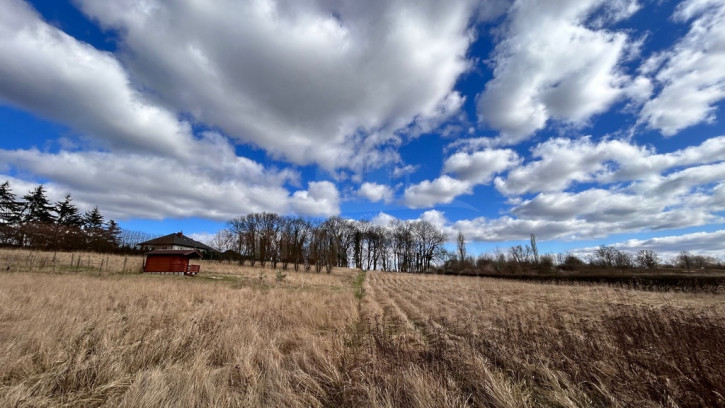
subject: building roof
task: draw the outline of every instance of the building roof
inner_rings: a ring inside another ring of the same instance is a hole
[[[194,250],[168,250],[162,249],[160,250],[155,250],[145,253],[146,256],[166,256],[173,255],[182,256],[190,258],[201,258],[202,256],[198,251]]]
[[[203,243],[194,240],[182,234],[182,232],[178,232],[143,242],[138,244],[140,246],[151,246],[172,245],[185,246],[187,247],[209,251],[218,252],[218,251]]]

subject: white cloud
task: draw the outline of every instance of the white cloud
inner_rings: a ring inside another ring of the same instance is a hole
[[[568,224],[573,228],[568,232],[578,237],[602,237],[616,233],[625,233],[664,229],[675,229],[723,222],[724,218],[720,214],[725,208],[725,162],[698,165],[671,172],[665,175],[649,174],[631,184],[614,186],[609,189],[592,188],[576,192],[560,192],[540,193],[530,199],[516,201],[510,211],[519,221],[552,222],[562,225]]]
[[[413,185],[405,189],[403,202],[408,206],[412,208],[418,208],[431,207],[437,204],[452,202],[454,198],[462,194],[470,194],[472,186],[469,182],[458,180],[447,175],[444,175],[432,181],[425,180],[415,185]]]
[[[521,162],[515,151],[509,149],[501,150],[488,149],[472,153],[460,152],[454,154],[447,159],[444,164],[443,172],[456,174],[459,179],[469,182],[477,184],[489,183],[494,175],[510,168]]]
[[[391,226],[391,225],[397,218],[388,214],[383,212],[379,212],[371,221],[371,224],[376,226],[387,227]]]
[[[512,0],[487,0],[479,2],[478,7],[478,20],[485,22],[492,21],[506,13],[508,9],[514,1]]]
[[[415,173],[419,168],[421,166],[417,165],[413,165],[409,164],[401,167],[395,167],[393,171],[392,176],[394,178],[398,178],[411,174]]]
[[[444,230],[445,226],[448,222],[443,212],[436,210],[430,210],[423,213],[418,219],[429,222],[432,225],[440,230]]]
[[[299,174],[289,170],[270,170],[251,160],[237,156],[226,138],[219,134],[209,132],[194,136],[188,123],[178,120],[174,111],[152,103],[134,85],[124,67],[112,54],[100,51],[69,36],[41,20],[38,14],[23,2],[0,0],[0,101],[31,111],[68,125],[88,139],[99,151],[46,153],[38,150],[0,150],[0,156],[6,172],[13,166],[20,174],[51,180],[46,184],[50,193],[70,191],[80,206],[97,205],[110,217],[119,219],[132,218],[199,217],[221,220],[243,213],[261,211],[326,216],[339,214],[339,194],[334,184],[325,181],[309,183],[309,189],[291,193],[284,187],[285,183],[299,184]],[[116,2],[108,2],[109,7],[133,14],[139,10]]]
[[[669,153],[658,154],[652,149],[621,140],[604,140],[594,144],[589,137],[574,140],[559,138],[551,139],[536,146],[532,151],[532,156],[539,159],[509,171],[506,177],[497,177],[494,183],[499,191],[509,196],[535,192],[552,192],[565,190],[575,183],[595,182],[604,184],[637,180],[654,176],[675,167],[706,164],[725,160],[725,136],[711,138],[696,146],[692,146]]]
[[[143,150],[157,154],[190,157],[193,151],[190,144],[193,140],[189,124],[177,120],[173,112],[150,103],[131,85],[129,77],[115,57],[76,40],[41,20],[35,11],[22,2],[2,0],[0,4],[0,102],[26,109],[70,126],[105,147],[135,151]]]
[[[372,202],[377,202],[382,201],[388,203],[392,201],[393,197],[393,193],[392,189],[388,186],[369,182],[364,182],[360,187],[358,191],[358,196],[365,198]]]
[[[725,29],[725,3],[719,0],[691,0],[679,4],[675,12],[674,19],[678,22],[692,21],[690,31],[669,50],[651,57],[642,67],[645,74],[655,73],[654,78],[661,89],[657,95],[643,106],[639,119],[649,127],[658,130],[665,136],[670,136],[687,127],[704,122],[710,123],[715,120],[715,104],[725,98]]]
[[[234,148],[218,135],[209,133],[194,145],[196,156],[189,161],[137,153],[76,152],[43,153],[37,150],[0,150],[0,162],[41,178],[53,180],[45,184],[50,191],[60,193],[71,192],[75,200],[86,206],[98,205],[109,218],[121,219],[136,218],[159,219],[170,217],[198,217],[222,221],[241,214],[266,211],[283,214],[294,212],[303,215],[331,216],[339,213],[339,194],[334,184],[327,181],[309,183],[308,190],[295,191],[291,196],[284,183],[298,181],[298,174],[285,170],[270,170],[253,161],[235,155]]]
[[[339,214],[339,193],[335,185],[328,181],[322,181],[318,182],[309,182],[308,191],[298,191],[293,194],[291,200],[291,208],[297,215],[316,216],[331,216]]]
[[[457,175],[453,177],[445,174],[431,181],[426,180],[408,187],[405,190],[403,200],[404,204],[411,208],[418,208],[431,207],[440,203],[449,204],[459,195],[472,193],[472,189],[477,185],[490,183],[494,175],[504,171],[520,163],[520,159],[516,153],[509,149],[499,150],[488,149],[471,153],[457,152],[444,161],[443,172]]]
[[[618,99],[624,95],[631,79],[621,71],[618,65],[625,56],[630,45],[626,33],[590,28],[586,24],[588,18],[597,11],[600,24],[627,17],[637,10],[636,1],[606,3],[602,0],[543,2],[519,1],[513,5],[503,36],[493,55],[494,77],[478,97],[479,120],[501,131],[503,139],[509,143],[519,142],[546,125],[552,119],[575,125],[582,125],[593,115],[604,112]]]
[[[81,8],[105,27],[119,31],[124,65],[145,85],[149,87],[169,105],[242,141],[254,143],[272,154],[299,164],[315,163],[327,169],[373,167],[399,159],[394,148],[400,141],[395,131],[405,131],[409,125],[432,126],[454,113],[463,100],[452,88],[460,74],[469,68],[465,56],[472,37],[466,28],[474,9],[471,1],[440,2],[434,1],[414,2],[394,1],[373,3],[312,1],[302,2],[275,1],[243,2],[229,0],[210,3],[183,1],[172,4],[156,0],[141,2],[103,2],[80,0]]]
[[[203,232],[199,232],[201,233],[194,233],[188,234],[189,238],[193,239],[200,242],[207,244],[207,245],[211,243],[214,239],[216,235],[215,233]]]
[[[543,193],[512,208],[511,212],[522,219],[563,221],[572,220],[584,221],[590,226],[596,225],[599,230],[596,236],[603,236],[610,233],[679,228],[721,221],[723,218],[712,214],[712,208],[692,205],[691,197],[667,194],[638,195],[622,192],[615,192],[599,189],[591,189],[576,193]]]

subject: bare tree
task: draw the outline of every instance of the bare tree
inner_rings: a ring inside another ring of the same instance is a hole
[[[225,228],[217,232],[211,240],[209,245],[211,246],[220,252],[224,252],[226,251],[235,249],[237,244],[235,234],[230,230]]]
[[[652,269],[656,268],[659,262],[658,255],[654,251],[649,249],[643,250],[638,251],[636,258],[636,262],[639,267],[647,269]]]
[[[420,220],[412,223],[412,231],[417,247],[415,264],[417,272],[424,272],[429,271],[433,261],[438,251],[446,241],[446,236],[429,222],[424,220]]]
[[[693,263],[694,257],[688,252],[684,250],[680,252],[676,258],[677,265],[689,271],[693,265]]]
[[[539,254],[535,234],[532,233],[530,237],[530,245],[531,251],[533,258],[533,262],[536,264],[540,263],[539,262]]]
[[[461,264],[466,261],[466,250],[465,239],[463,233],[459,230],[457,237],[457,249],[459,260]]]

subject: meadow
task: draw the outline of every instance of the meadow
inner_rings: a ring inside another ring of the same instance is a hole
[[[2,249],[0,257],[0,406],[218,406],[329,407],[352,406],[393,407],[461,407],[616,406],[662,407],[725,406],[725,298],[722,294],[667,291],[643,291],[612,285],[535,283],[487,278],[357,271],[338,267],[329,274],[244,266],[202,260],[202,273],[195,277],[140,274],[141,257],[111,255],[33,252]]]

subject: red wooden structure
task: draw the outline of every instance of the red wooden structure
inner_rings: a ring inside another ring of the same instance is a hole
[[[200,270],[200,265],[190,265],[190,260],[202,257],[200,253],[195,250],[155,250],[145,254],[146,258],[144,265],[144,272],[166,273],[190,275],[196,275]]]

